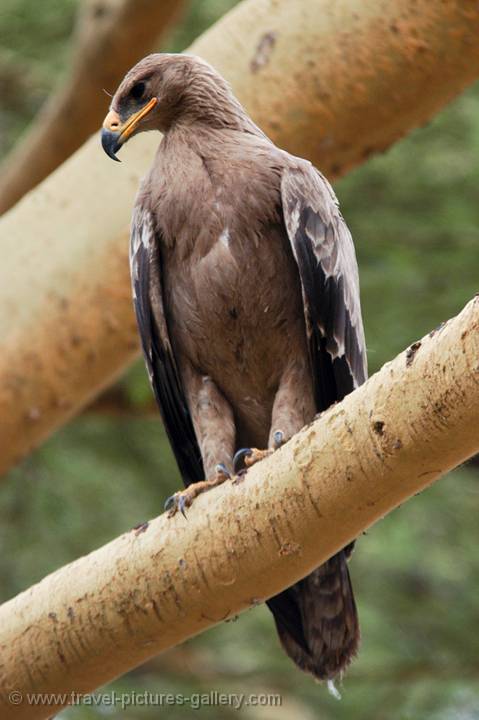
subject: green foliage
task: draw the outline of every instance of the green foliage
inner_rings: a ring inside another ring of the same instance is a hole
[[[50,91],[62,76],[68,54],[71,32],[77,0],[1,0],[0,15],[0,158],[12,146],[28,123],[39,109]]]
[[[459,311],[477,290],[479,206],[477,202],[479,133],[479,93],[477,85],[436,117],[426,128],[416,131],[385,154],[376,157],[341,181],[336,188],[346,218],[355,239],[360,267],[363,306],[371,370],[375,370],[411,342]]]
[[[477,635],[479,562],[474,543],[479,505],[476,468],[471,466],[455,472],[378,523],[358,544],[351,566],[362,623],[363,641],[360,655],[343,682],[341,703],[295,669],[279,649],[270,614],[262,606],[193,640],[109,686],[120,692],[207,693],[213,690],[228,692],[281,692],[282,708],[242,708],[244,718],[321,718],[325,720],[471,720],[479,718],[478,668],[479,640]],[[336,185],[344,214],[352,230],[358,253],[370,366],[373,371],[413,341],[458,311],[477,289],[479,205],[477,201],[479,138],[479,90],[473,87],[423,129],[418,130],[387,153],[370,161]],[[37,581],[47,573],[161,511],[164,499],[180,484],[159,420],[94,417],[79,417],[12,473],[0,489],[0,596],[4,600]],[[63,71],[75,0],[3,0],[0,15],[0,89],[6,105],[0,110],[1,152],[5,152]],[[168,41],[168,49],[180,49],[234,3],[229,0],[196,0],[181,25]],[[130,708],[125,711],[83,706],[66,710],[61,716],[73,720],[97,720],[101,717],[156,718],[163,710],[155,706]],[[128,397],[140,408],[151,395],[140,363],[122,381]],[[203,707],[203,716],[214,719],[237,716],[233,708]],[[170,719],[189,717],[193,712],[189,705],[162,708]]]

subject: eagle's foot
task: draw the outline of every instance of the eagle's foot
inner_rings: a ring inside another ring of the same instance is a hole
[[[218,485],[231,478],[231,475],[223,463],[216,465],[215,474],[212,478],[192,484],[184,490],[175,493],[166,500],[164,508],[168,513],[168,517],[173,517],[179,510],[186,519],[186,508],[190,507],[194,499],[200,494]]]
[[[233,467],[236,475],[240,475],[243,468],[243,472],[257,462],[269,456],[284,443],[284,433],[279,430],[274,433],[273,440],[273,448],[262,450],[255,448],[243,448],[237,451],[233,459]]]

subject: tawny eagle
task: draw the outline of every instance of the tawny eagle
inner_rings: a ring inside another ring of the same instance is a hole
[[[192,55],[153,53],[130,70],[115,93],[102,130],[102,146],[111,158],[132,135],[147,129],[164,133],[150,171],[141,184],[134,209],[131,233],[131,272],[138,327],[151,382],[186,489],[169,500],[170,513],[185,509],[198,493],[230,478],[241,460],[248,465],[278,447],[322,411],[365,381],[367,371],[356,258],[352,240],[329,182],[308,161],[291,155],[275,146],[249,117],[223,78],[206,62]],[[350,545],[304,579],[268,601],[284,649],[297,665],[319,679],[332,679],[346,667],[357,649],[360,632],[347,563]]]

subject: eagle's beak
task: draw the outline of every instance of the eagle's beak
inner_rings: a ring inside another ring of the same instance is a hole
[[[119,133],[109,130],[103,126],[101,133],[101,140],[102,146],[106,154],[112,159],[116,161],[120,162],[119,158],[117,158],[115,153],[119,150],[121,146],[120,137]]]
[[[122,124],[119,114],[115,110],[110,110],[104,121],[101,136],[102,147],[108,156],[114,160],[119,161],[116,154],[122,146],[136,130],[141,120],[157,105],[158,101],[156,97],[153,97],[138,111],[134,113]]]

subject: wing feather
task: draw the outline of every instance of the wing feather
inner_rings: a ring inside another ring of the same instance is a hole
[[[283,172],[281,190],[284,222],[298,268],[302,285],[304,312],[315,382],[316,402],[320,412],[364,382],[367,376],[366,348],[361,314],[357,263],[351,235],[340,213],[335,195],[327,180],[307,161]]]
[[[161,281],[161,242],[155,230],[150,212],[140,206],[135,209],[132,220],[130,247],[130,264],[134,305],[143,352],[152,388],[161,413],[165,428],[184,482],[186,486],[204,479],[203,466],[200,451],[169,335],[163,300]]]

